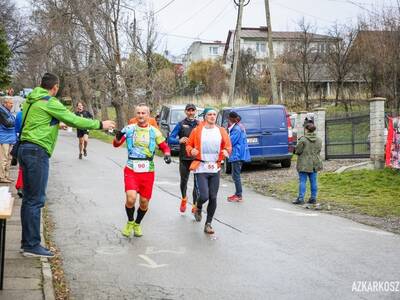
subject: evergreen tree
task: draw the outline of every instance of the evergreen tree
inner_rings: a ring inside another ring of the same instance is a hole
[[[10,74],[8,69],[11,56],[11,52],[9,48],[7,43],[6,34],[2,26],[0,26],[0,88],[6,87],[10,84],[11,80]]]

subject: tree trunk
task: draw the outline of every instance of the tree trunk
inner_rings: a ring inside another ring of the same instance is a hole
[[[104,122],[104,120],[109,120],[108,109],[107,101],[106,96],[107,95],[103,92],[102,91],[100,95],[101,111],[101,118]]]
[[[70,43],[70,51],[71,59],[74,69],[77,80],[78,85],[81,96],[80,100],[86,103],[86,110],[90,112],[93,116],[94,115],[92,103],[92,99],[87,94],[83,85],[83,79],[81,75],[80,76],[79,64],[76,49],[71,41]]]
[[[111,81],[112,97],[111,103],[114,108],[115,108],[116,112],[116,118],[117,126],[118,128],[122,128],[125,126],[126,122],[126,118],[124,109],[123,104],[123,99],[121,99],[118,89],[118,87],[116,74],[115,71],[112,75]]]

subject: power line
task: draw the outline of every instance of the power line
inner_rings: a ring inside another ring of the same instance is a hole
[[[139,10],[141,9],[133,8],[131,7],[126,4],[120,4],[118,5],[124,8],[136,12],[140,12],[144,14],[148,13],[147,11]],[[152,13],[149,14],[153,16],[160,12],[166,8],[174,2],[177,0],[170,0],[170,1],[160,8]]]
[[[183,35],[179,35],[166,32],[156,32],[162,35],[175,37],[178,38],[193,40],[198,40],[200,39],[197,35],[197,37]],[[209,42],[213,42],[215,40],[205,39],[202,38],[203,41]]]
[[[198,34],[197,33],[197,37],[200,37],[214,22],[225,12],[229,5],[231,5],[231,0],[228,0],[228,1],[227,5],[223,7],[223,10],[221,10],[209,24]]]
[[[172,29],[170,30],[173,31],[174,31],[180,27],[185,24],[200,13],[201,12],[213,2],[216,0],[212,0],[206,3],[206,4],[193,14],[185,20],[176,26]]]
[[[280,3],[276,3],[275,1],[271,1],[272,3],[272,4],[280,6],[289,10],[291,10],[301,14],[304,15],[329,23],[335,23],[335,21],[331,21],[314,15],[310,14],[300,10],[290,7]]]
[[[174,2],[177,0],[171,0],[163,6],[152,14],[153,15],[155,15],[160,12],[166,8]]]
[[[374,15],[379,16],[379,13],[376,12],[369,9],[364,6],[369,5],[373,5],[372,3],[368,3],[360,2],[349,0],[341,0],[343,1],[335,0],[330,0],[328,1],[334,2],[338,2],[350,4],[359,8],[369,13]],[[382,7],[385,8],[389,8],[398,9],[398,7],[392,6],[387,6],[383,4],[382,3]]]

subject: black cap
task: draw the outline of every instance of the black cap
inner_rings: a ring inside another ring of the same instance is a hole
[[[240,117],[235,111],[231,111],[228,116],[230,117],[228,118],[236,119]]]
[[[196,106],[193,104],[187,104],[185,108],[185,110],[194,109],[192,110],[197,110]]]

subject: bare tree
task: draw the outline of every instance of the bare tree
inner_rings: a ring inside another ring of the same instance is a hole
[[[310,24],[305,22],[304,18],[297,23],[302,34],[302,38],[297,43],[292,45],[286,50],[285,57],[286,62],[290,65],[302,87],[306,109],[310,109],[311,105],[310,97],[311,91],[311,82],[314,78],[318,70],[318,65],[321,61],[321,55],[318,43],[315,37],[315,28]]]
[[[356,29],[346,26],[341,26],[336,23],[329,29],[328,35],[332,38],[332,42],[328,44],[325,59],[329,73],[335,81],[336,85],[335,103],[337,106],[340,96],[343,100],[344,98],[342,94],[343,86],[345,80],[354,68],[355,60],[352,59],[351,52],[357,32]],[[347,103],[345,103],[346,109],[347,107]],[[353,76],[355,75],[353,70]]]

